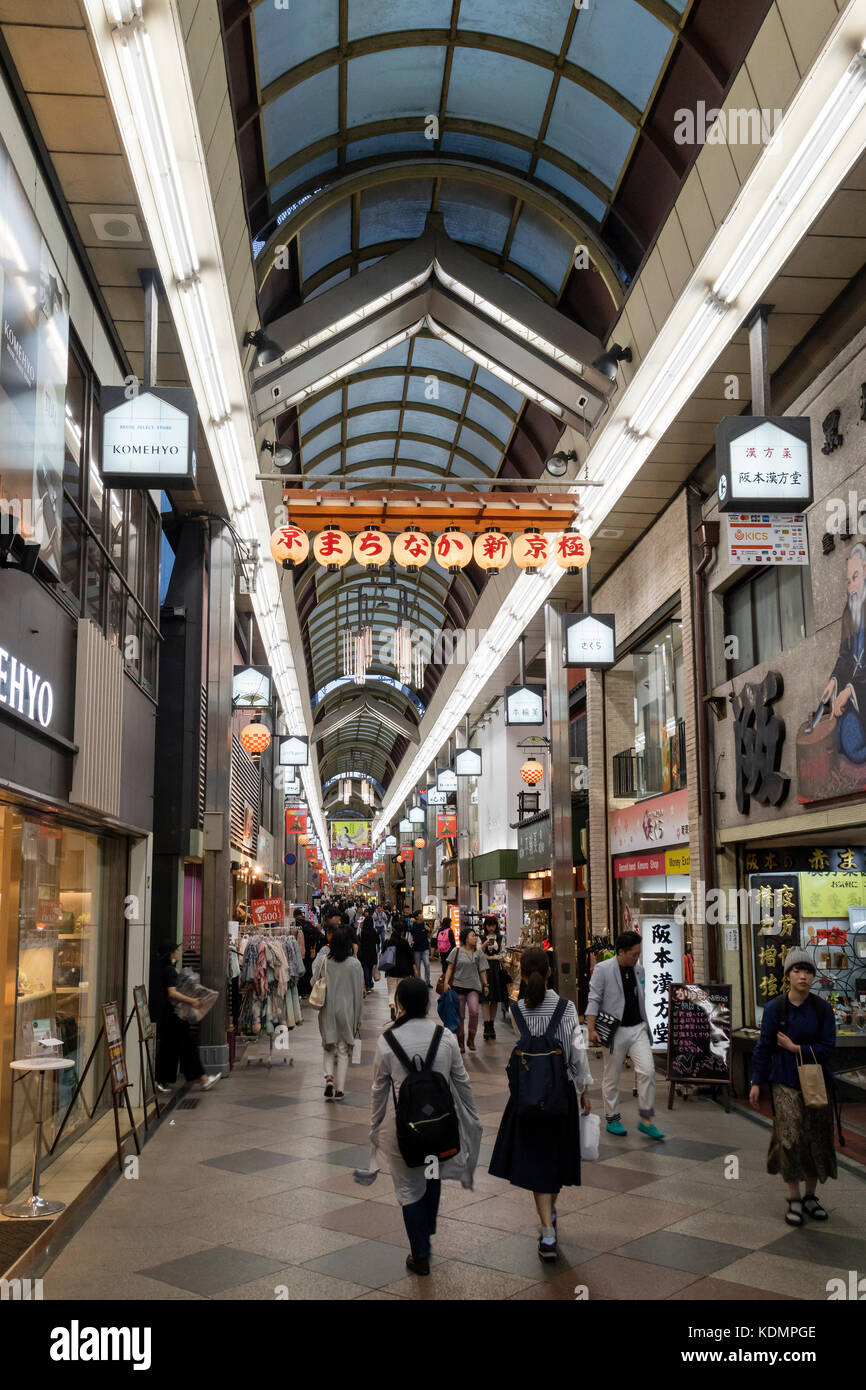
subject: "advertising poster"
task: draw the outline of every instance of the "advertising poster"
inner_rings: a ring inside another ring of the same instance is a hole
[[[154,1029],[150,1014],[146,990],[144,985],[133,986],[133,995],[140,1039],[143,1041],[152,1037]]]
[[[67,292],[4,145],[0,140],[0,418],[2,457],[0,461],[0,499],[4,525],[11,525],[11,518],[26,539],[40,542],[42,559],[59,577],[61,569],[61,527],[69,321]]]
[[[250,907],[253,924],[257,925],[282,923],[283,919],[283,898],[262,898],[251,900]]]
[[[124,1089],[129,1083],[125,1059],[122,1028],[117,1003],[112,1002],[102,1005],[103,1024],[107,1049],[112,1091],[116,1093]]]
[[[667,1080],[678,1081],[731,1082],[732,1055],[731,986],[678,983],[670,985],[667,1069]]]
[[[330,827],[331,847],[335,850],[349,850],[354,848],[369,847],[371,843],[370,838],[371,825],[369,821],[354,819],[339,819],[331,822]]]

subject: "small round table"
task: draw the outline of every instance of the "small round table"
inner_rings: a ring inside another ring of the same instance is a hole
[[[35,1131],[31,1189],[31,1194],[25,1202],[5,1204],[0,1210],[4,1216],[16,1218],[42,1218],[59,1214],[65,1209],[65,1203],[56,1201],[46,1201],[39,1194],[45,1076],[47,1072],[58,1072],[75,1066],[72,1060],[51,1056],[14,1060],[9,1065],[14,1071],[36,1071],[40,1073],[38,1108]]]

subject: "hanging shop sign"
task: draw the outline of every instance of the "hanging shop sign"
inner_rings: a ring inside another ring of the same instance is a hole
[[[615,636],[615,618],[613,614],[577,614],[563,614],[563,665],[567,668],[584,668],[592,670],[602,670],[613,666],[616,641]]]
[[[752,930],[753,957],[757,1004],[761,1006],[783,991],[786,984],[784,973],[784,961],[788,948],[800,942],[800,924],[801,912],[799,890],[799,876],[795,873],[762,873],[749,875],[750,918]]]
[[[457,820],[456,813],[445,813],[436,815],[436,834],[439,839],[457,835]]]
[[[517,853],[517,872],[521,874],[542,869],[549,869],[551,862],[551,832],[549,815],[528,825],[519,825],[517,831],[518,840]]]
[[[285,813],[285,834],[307,833],[307,827],[308,821],[306,809],[302,810],[291,808],[286,808]]]
[[[267,666],[244,665],[234,667],[233,676],[232,702],[234,709],[258,708],[263,709],[271,707],[271,669]]]
[[[386,850],[396,848],[397,844],[397,837],[394,835],[386,835],[384,843]]]
[[[4,143],[0,140],[0,371],[0,439],[2,443],[2,496],[5,525],[13,522],[25,540],[40,544],[40,557],[59,578],[61,571],[61,528],[63,512],[63,469],[69,326],[69,296]]]
[[[408,819],[411,825],[420,825],[425,823],[426,818],[426,814],[423,808],[419,807],[411,807],[408,814]]]
[[[730,985],[704,985],[692,983],[677,983],[670,986],[666,1077],[670,1081],[688,1081],[723,1084],[730,1084],[732,1080],[732,990]]]
[[[666,1051],[668,1040],[669,986],[683,976],[683,963],[682,925],[673,917],[640,916],[640,932],[642,939],[641,961],[645,972],[644,994],[652,1051]]]
[[[468,748],[462,749],[458,748],[455,753],[454,770],[456,777],[473,776],[480,776],[482,771],[482,756],[479,751]]]
[[[774,417],[730,416],[720,421],[716,433],[716,465],[719,511],[724,512],[758,511],[781,512],[802,511],[812,503],[811,423],[808,417]]]
[[[255,925],[274,924],[283,922],[284,910],[283,898],[271,898],[251,899],[250,908],[252,920]]]
[[[196,487],[196,458],[198,419],[194,390],[188,388],[146,387],[129,398],[129,387],[104,387],[100,390],[100,472],[105,485],[116,488],[190,489]]]
[[[505,693],[505,725],[542,725],[544,721],[544,686],[507,686]]]
[[[447,804],[448,797],[448,793],[437,788],[430,788],[426,794],[426,798],[428,806],[441,806]]]
[[[809,563],[807,522],[804,514],[776,514],[755,512],[747,513],[738,512],[727,516],[728,557],[731,565],[794,565],[805,566]]]
[[[300,796],[301,785],[299,777],[288,778],[284,781],[283,786],[284,794],[286,798]]]
[[[307,767],[309,761],[309,738],[288,735],[280,738],[279,753],[279,766]]]
[[[438,774],[437,783],[437,790],[447,792],[457,792],[457,774],[452,770],[448,769]]]
[[[334,820],[330,822],[330,842],[334,850],[344,850],[348,851],[360,847],[370,847],[370,837],[371,825],[369,821],[354,818]]]

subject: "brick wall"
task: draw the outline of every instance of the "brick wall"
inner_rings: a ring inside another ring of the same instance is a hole
[[[615,613],[618,645],[625,642],[664,605],[678,595],[682,609],[684,713],[686,724],[686,757],[691,857],[691,884],[695,901],[701,872],[700,857],[694,659],[690,580],[690,530],[687,495],[684,491],[675,498],[658,520],[592,596],[595,610]],[[610,855],[607,828],[608,807],[613,804],[608,759],[631,743],[634,733],[628,710],[629,736],[622,742],[623,707],[621,701],[608,699],[605,710],[605,687],[616,687],[617,677],[588,672],[587,691],[587,718],[590,778],[590,909],[593,934],[608,935],[613,926],[610,896]],[[702,978],[706,950],[701,927],[694,930],[695,978]]]

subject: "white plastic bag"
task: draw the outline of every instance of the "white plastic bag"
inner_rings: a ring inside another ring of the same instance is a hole
[[[351,1057],[351,1065],[360,1065],[362,1061],[362,1040],[356,1037],[353,1042]]]
[[[600,1118],[597,1114],[591,1113],[587,1115],[581,1115],[580,1122],[580,1151],[581,1159],[587,1161],[598,1161],[599,1155],[600,1125]]]

